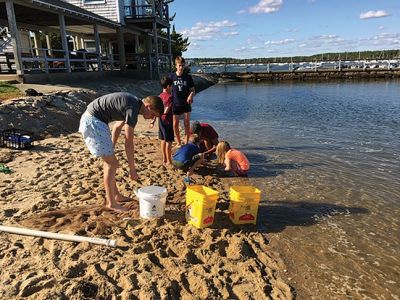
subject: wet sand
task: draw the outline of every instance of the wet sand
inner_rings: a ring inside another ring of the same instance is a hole
[[[89,101],[100,94],[120,88],[120,86],[103,86],[101,90],[66,91],[57,95],[44,95],[45,101],[38,97],[5,103],[0,106],[2,123],[26,126],[44,138],[36,143],[32,149],[21,151],[0,148],[0,160],[13,170],[12,174],[0,173],[0,223],[4,225],[118,240],[117,248],[1,233],[0,254],[1,259],[0,288],[0,299],[12,299],[26,297],[33,299],[61,298],[74,299],[90,298],[141,299],[293,299],[293,290],[280,276],[286,268],[278,253],[269,246],[266,234],[254,225],[243,226],[233,225],[227,215],[229,186],[238,183],[248,184],[246,180],[219,178],[219,172],[213,164],[199,169],[194,179],[197,184],[202,184],[217,190],[220,196],[213,226],[201,230],[187,224],[185,220],[185,186],[182,180],[183,172],[162,166],[156,130],[148,128],[146,122],[141,119],[135,131],[135,155],[140,183],[129,180],[127,164],[121,138],[117,146],[117,156],[121,164],[117,174],[118,186],[123,194],[131,198],[122,205],[131,208],[130,213],[117,213],[103,209],[104,189],[102,183],[102,165],[100,160],[91,157],[76,129],[80,115]],[[139,217],[138,202],[133,189],[152,184],[166,187],[168,191],[165,217],[157,220],[144,220]],[[139,90],[130,85],[123,88],[139,95],[154,90],[153,94],[157,93],[156,83],[150,82]]]

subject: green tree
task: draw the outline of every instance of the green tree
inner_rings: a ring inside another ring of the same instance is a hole
[[[175,25],[173,25],[173,28],[171,33],[172,49],[172,53],[173,59],[178,56],[182,56],[182,55],[188,48],[190,44],[189,39],[188,37],[184,38],[181,33],[176,32],[175,27]]]
[[[52,49],[62,49],[62,45],[61,38],[59,33],[49,32],[51,33],[48,33]],[[46,34],[42,32],[40,32],[40,39],[43,46],[45,47],[46,43]]]

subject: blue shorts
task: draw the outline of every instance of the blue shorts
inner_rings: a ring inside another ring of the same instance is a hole
[[[114,154],[114,149],[111,136],[111,132],[108,125],[95,117],[86,112],[82,116],[80,122],[79,131],[83,136],[85,143],[91,154],[97,157],[109,156]]]

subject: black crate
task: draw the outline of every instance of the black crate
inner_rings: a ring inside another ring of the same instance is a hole
[[[32,147],[33,147],[33,133],[31,132],[19,129],[8,129],[6,130],[0,131],[0,147],[5,147],[15,149],[28,149]]]

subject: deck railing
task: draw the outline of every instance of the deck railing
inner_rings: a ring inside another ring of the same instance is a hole
[[[79,72],[116,70],[120,69],[120,59],[118,54],[99,54],[95,52],[89,52],[85,50],[69,51],[69,69],[67,69],[67,61],[64,50],[57,49],[37,48],[23,48],[21,55],[21,60],[24,73],[28,74],[37,73]],[[125,68],[137,70],[157,70],[157,65],[155,55],[146,53],[139,54],[137,53],[126,53],[126,63]],[[15,73],[15,62],[13,52],[0,54],[0,71],[3,73]],[[169,56],[166,54],[159,54],[158,67],[160,71],[169,71]]]
[[[64,50],[41,48],[30,48],[28,49],[21,49],[21,59],[24,73],[43,73],[66,72],[82,72],[89,71],[112,70],[119,67],[119,60],[115,59],[115,55],[104,55],[100,53],[92,52],[87,52],[86,50],[68,51],[69,59],[69,69],[67,69],[67,60]],[[14,53],[6,53],[7,60],[13,63],[14,57]]]
[[[138,1],[134,1],[136,2],[131,5],[125,5],[124,8],[125,13],[125,17],[130,18],[138,18],[136,19],[155,17],[164,20],[168,21],[168,5],[163,2],[165,1],[157,1],[156,0],[155,5],[153,10],[153,5],[149,4],[139,4]]]

